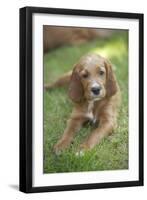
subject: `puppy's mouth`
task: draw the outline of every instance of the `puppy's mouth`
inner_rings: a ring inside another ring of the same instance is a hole
[[[91,91],[87,97],[88,100],[92,100],[95,101],[103,99],[105,95],[101,92],[98,94],[93,94]]]
[[[96,100],[94,101],[99,100],[101,100],[104,96],[101,94],[95,95],[97,94],[91,94],[91,99]]]

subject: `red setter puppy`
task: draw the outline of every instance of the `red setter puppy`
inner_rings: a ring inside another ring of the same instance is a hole
[[[82,57],[74,67],[72,72],[67,73],[60,78],[54,83],[50,85],[45,85],[45,89],[50,89],[55,87],[62,86],[69,84],[69,98],[74,102],[74,107],[70,117],[67,123],[67,126],[61,138],[58,142],[54,147],[56,153],[69,146],[75,134],[82,126],[85,122],[90,121],[94,124],[96,128],[93,131],[81,145],[80,150],[84,150],[93,148],[97,144],[101,141],[101,139],[110,134],[117,124],[117,118],[118,110],[120,103],[120,92],[119,87],[114,74],[111,63],[106,59],[96,54],[89,54]]]

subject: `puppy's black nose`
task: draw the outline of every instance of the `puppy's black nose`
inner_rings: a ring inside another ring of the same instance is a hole
[[[97,87],[92,87],[91,90],[93,93],[93,94],[98,95],[100,93],[101,87],[99,86],[95,86]]]

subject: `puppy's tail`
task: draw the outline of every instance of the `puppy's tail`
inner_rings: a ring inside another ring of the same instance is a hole
[[[63,87],[68,86],[71,78],[72,71],[70,71],[66,73],[57,80],[54,82],[50,84],[44,84],[44,89],[47,90],[53,89],[59,87]]]

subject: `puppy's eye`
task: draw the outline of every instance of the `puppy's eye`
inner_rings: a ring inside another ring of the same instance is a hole
[[[99,75],[103,76],[105,72],[102,70],[100,70],[99,73]]]
[[[88,78],[88,74],[86,73],[81,76],[84,78]]]

